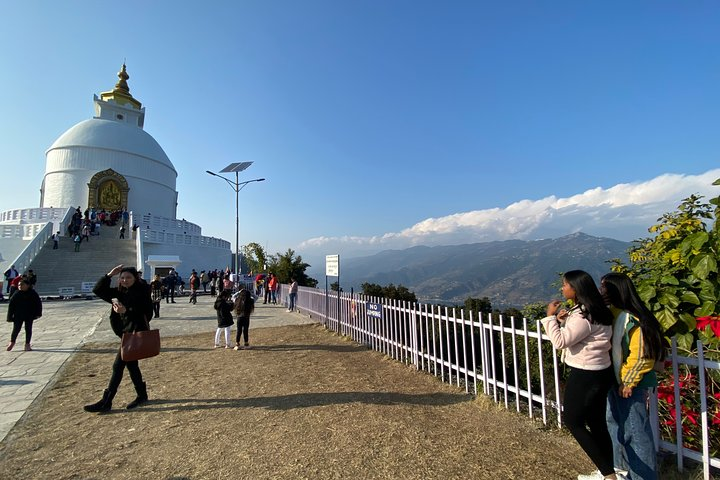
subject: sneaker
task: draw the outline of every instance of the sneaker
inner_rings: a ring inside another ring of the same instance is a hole
[[[218,348],[221,346],[219,344],[215,344],[213,348]]]
[[[577,476],[578,480],[601,480],[605,478],[598,469],[588,474],[581,474]],[[626,475],[628,471],[621,470],[616,468],[615,472],[617,480],[625,480],[627,479]]]
[[[232,348],[230,345],[225,345],[225,349],[229,349]]]
[[[238,345],[237,344],[234,348],[234,350],[238,351],[239,350],[242,348]]]
[[[251,348],[249,344],[250,343],[245,343],[244,345],[244,349],[249,349]]]
[[[24,351],[32,351],[32,348],[30,343],[26,343],[24,347]]]
[[[588,474],[579,474],[577,478],[579,480],[602,480],[605,478],[604,477],[599,470],[595,470]]]
[[[15,344],[15,342],[9,342],[7,346],[6,351],[11,351],[13,348]]]

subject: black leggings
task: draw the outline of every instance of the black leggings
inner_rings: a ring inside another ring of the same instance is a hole
[[[108,388],[112,392],[116,392],[122,380],[124,370],[126,365],[133,385],[138,389],[142,387],[143,380],[138,361],[134,361],[126,362],[122,360],[120,350],[118,350],[112,369],[112,373]]]
[[[13,327],[11,335],[11,342],[16,342],[18,335],[24,323],[25,326],[25,341],[28,345],[31,341],[32,335],[32,328],[34,319],[29,319],[24,321],[22,320],[13,320]]]
[[[241,332],[244,339],[244,343],[247,344],[248,342],[249,317],[245,317],[239,316],[237,319],[236,344],[239,344],[240,340]]]
[[[566,426],[581,447],[604,476],[614,473],[612,441],[608,431],[606,420],[606,407],[608,392],[614,382],[614,373],[612,367],[598,371],[585,370],[570,367],[570,372],[566,384],[563,403],[564,422]]]

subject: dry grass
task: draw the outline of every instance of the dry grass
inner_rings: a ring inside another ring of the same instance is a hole
[[[475,400],[455,388],[325,331],[316,325],[251,330],[252,350],[240,351],[207,348],[213,343],[211,334],[164,339],[162,355],[140,362],[152,401],[131,412],[123,408],[135,395],[127,374],[109,414],[85,414],[81,405],[96,401],[108,381],[116,345],[89,345],[71,359],[56,384],[33,404],[30,411],[0,446],[0,477],[10,479],[222,479],[226,478],[373,479],[568,479],[594,468],[570,436],[556,430],[542,430],[522,416],[504,410],[485,399]]]

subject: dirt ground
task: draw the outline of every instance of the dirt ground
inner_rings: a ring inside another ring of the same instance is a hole
[[[116,345],[88,345],[68,362],[56,383],[42,395],[0,445],[0,478],[10,479],[396,479],[571,479],[594,468],[570,436],[555,429],[546,430],[521,415],[504,410],[485,399],[475,399],[454,387],[329,332],[317,324],[251,330],[252,350],[211,349],[212,334],[165,338],[161,355],[141,362],[151,402],[130,412],[123,408],[136,394],[126,373],[110,414],[84,413],[82,405],[98,400],[109,378]]]

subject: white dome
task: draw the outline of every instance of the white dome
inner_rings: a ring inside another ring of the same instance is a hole
[[[46,154],[55,149],[79,147],[104,149],[134,154],[165,165],[177,173],[173,165],[157,141],[149,134],[142,129],[130,124],[115,121],[93,118],[81,122],[72,127],[63,134],[51,145]]]

